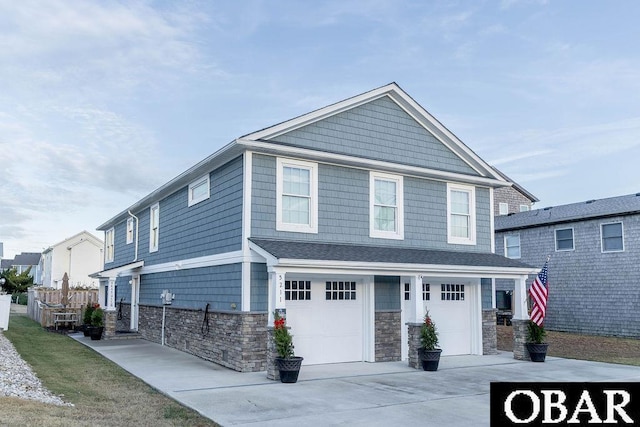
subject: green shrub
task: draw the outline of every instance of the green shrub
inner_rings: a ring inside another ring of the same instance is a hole
[[[527,326],[527,342],[530,343],[540,344],[544,343],[544,340],[546,336],[546,331],[544,327],[537,325],[534,321],[529,320]]]

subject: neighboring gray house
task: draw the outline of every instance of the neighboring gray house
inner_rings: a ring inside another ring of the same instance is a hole
[[[495,350],[495,318],[492,279],[516,279],[521,295],[532,267],[493,253],[493,190],[510,184],[400,88],[392,83],[237,139],[97,227],[105,233],[105,269],[94,276],[100,278],[101,300],[107,311],[107,334],[112,320],[117,329],[138,331],[144,338],[160,342],[240,371],[259,371],[267,369],[268,329],[276,309],[285,310],[297,353],[305,358],[305,364],[363,361],[406,360],[409,356],[409,324],[421,322],[427,309],[437,324],[444,354],[481,354]],[[520,306],[516,318],[526,315]]]
[[[496,242],[496,252],[541,268],[547,256],[551,256],[549,267],[549,298],[547,316],[545,324],[549,329],[579,333],[640,338],[640,267],[640,193],[629,195],[557,206],[495,218]],[[498,290],[510,290],[508,283],[498,280],[496,286]]]
[[[40,260],[41,253],[22,252],[14,257],[13,259],[3,259],[1,262],[1,269],[15,268],[18,274],[22,273],[29,270],[29,275],[34,278],[34,283],[38,283],[40,279],[40,269],[38,268]]]
[[[504,179],[507,181],[512,182],[512,185],[508,187],[502,187],[494,189],[494,211],[495,215],[505,215],[513,213],[523,212],[531,210],[533,205],[540,200],[538,198],[514,181],[513,181],[498,169],[494,167],[495,171]]]

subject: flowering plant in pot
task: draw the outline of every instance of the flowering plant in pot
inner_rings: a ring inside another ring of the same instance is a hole
[[[92,326],[90,335],[92,340],[100,340],[104,329],[104,325],[103,321],[104,317],[104,313],[103,309],[98,304],[94,304],[93,311],[91,315],[91,326]]]
[[[533,362],[543,362],[545,361],[548,345],[545,341],[546,331],[543,325],[539,325],[530,319],[527,324],[527,340],[526,344],[530,357]]]
[[[442,349],[436,348],[438,345],[438,333],[435,325],[428,312],[425,315],[423,323],[420,330],[420,339],[421,345],[418,351],[423,370],[428,371],[436,371],[438,367]]]
[[[89,303],[86,307],[83,316],[83,328],[84,336],[89,337],[91,332],[92,324],[92,315],[95,309],[95,307],[100,305],[93,303]]]
[[[286,383],[296,383],[303,358],[294,355],[293,337],[290,333],[286,324],[286,319],[280,316],[280,314],[277,310],[274,314],[274,330],[273,334],[276,351],[278,355],[275,359],[276,368],[278,369],[281,382]]]

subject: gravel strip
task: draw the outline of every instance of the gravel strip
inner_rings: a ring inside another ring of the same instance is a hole
[[[30,367],[20,356],[13,345],[3,334],[0,329],[0,396],[7,396],[30,400],[34,400],[50,404],[62,406],[73,406],[73,404],[65,402],[45,388],[33,372]]]

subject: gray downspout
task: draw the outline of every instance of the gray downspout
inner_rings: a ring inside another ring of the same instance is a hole
[[[139,222],[138,217],[137,217],[128,210],[128,214],[135,219],[136,226],[135,231],[135,241],[134,254],[134,258],[133,262],[136,262],[138,258],[138,242],[139,244],[138,233],[139,229],[138,228]]]

